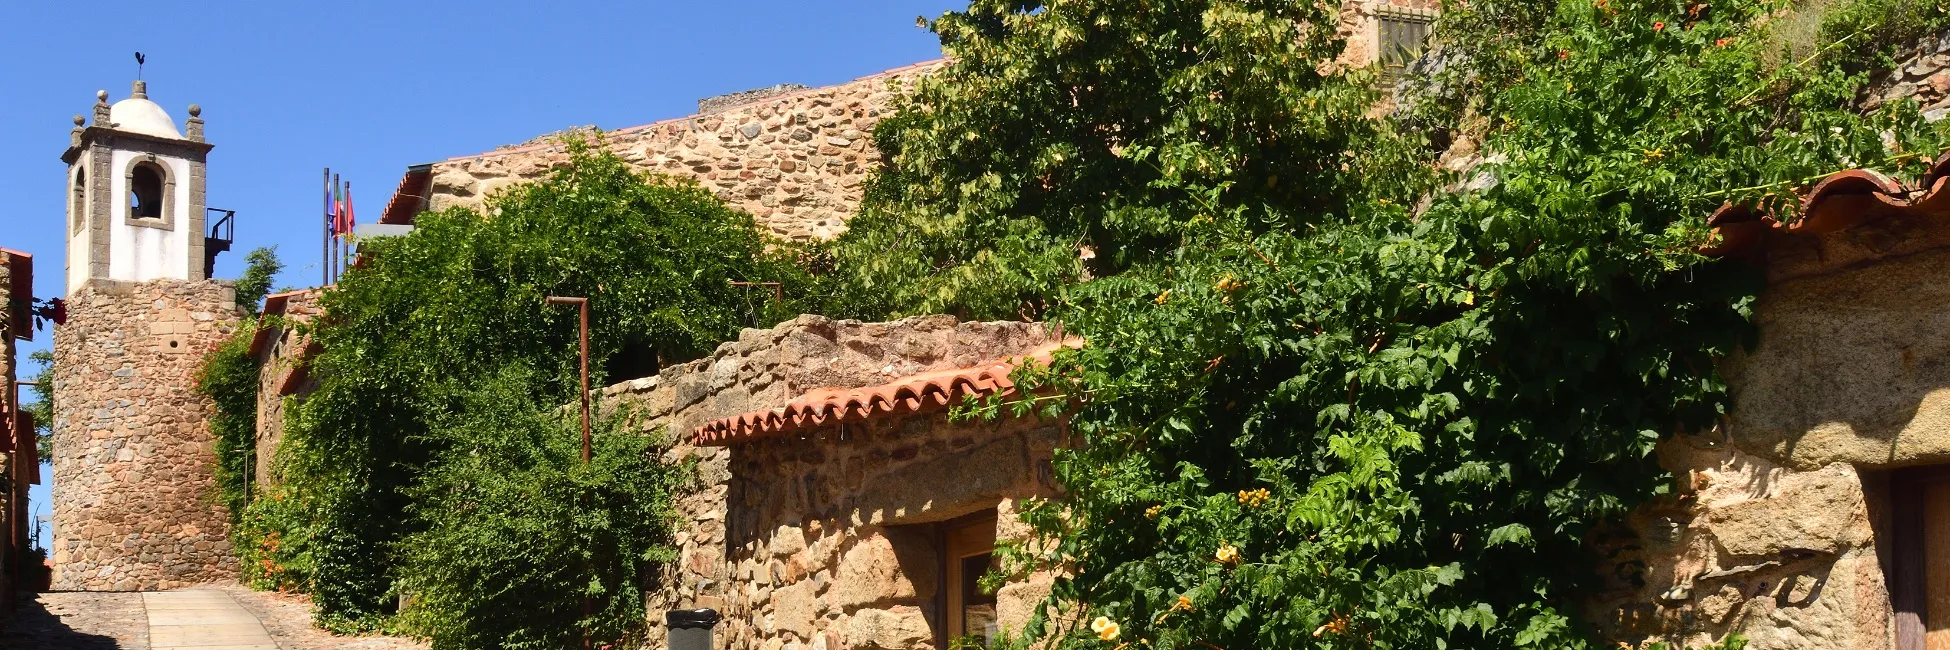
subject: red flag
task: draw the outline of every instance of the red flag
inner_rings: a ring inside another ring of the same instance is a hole
[[[345,190],[345,207],[346,231],[349,235],[356,227],[356,219],[353,207],[353,200],[349,182],[347,182]]]

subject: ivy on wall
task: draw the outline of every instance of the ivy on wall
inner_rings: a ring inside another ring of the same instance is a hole
[[[564,450],[576,434],[552,409],[577,398],[577,312],[546,304],[550,295],[587,296],[591,312],[590,353],[593,386],[653,374],[659,366],[695,358],[753,322],[772,322],[810,308],[802,301],[810,281],[796,264],[797,249],[763,235],[753,220],[691,182],[641,174],[602,148],[576,140],[565,144],[570,159],[547,178],[490,196],[482,212],[458,209],[422,214],[410,235],[362,243],[363,260],[320,299],[331,319],[314,324],[312,335],[324,351],[311,361],[317,387],[303,402],[291,404],[275,468],[283,481],[246,507],[238,548],[249,558],[257,584],[298,588],[312,594],[322,625],[340,630],[393,628],[430,636],[439,648],[544,647],[586,633],[611,642],[644,625],[640,598],[624,608],[666,553],[668,494],[681,469],[657,462],[658,438],[606,424],[594,466],[582,470]],[[730,281],[784,282],[787,302],[757,301]],[[586,592],[599,604],[593,616],[580,616],[580,596]]]
[[[1580,605],[1601,583],[1586,537],[1674,487],[1651,453],[1663,438],[1712,426],[1728,405],[1716,360],[1747,343],[1758,273],[1696,252],[1712,238],[1703,217],[1727,200],[1791,209],[1794,190],[1827,173],[1858,166],[1915,174],[1947,141],[1907,103],[1863,115],[1853,101],[1870,77],[1839,55],[1781,58],[1767,18],[1794,8],[1771,0],[1510,0],[1449,5],[1437,30],[1436,71],[1385,114],[1367,72],[1326,66],[1342,45],[1324,29],[1336,4],[1249,0],[978,2],[931,23],[955,64],[924,83],[877,135],[891,158],[859,218],[830,254],[858,312],[874,316],[947,310],[986,317],[1046,314],[1091,342],[1035,377],[1051,395],[986,405],[987,413],[1069,406],[1081,442],[1055,463],[1068,500],[1030,510],[1043,543],[1014,560],[1067,569],[1033,635],[1081,647],[1597,647]],[[1461,175],[1443,171],[1472,148],[1484,161]]]

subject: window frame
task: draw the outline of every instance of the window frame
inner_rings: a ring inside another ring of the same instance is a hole
[[[126,225],[174,231],[176,180],[172,170],[166,161],[153,154],[134,156],[125,167],[123,175],[123,217]],[[160,180],[159,200],[161,204],[158,217],[136,217],[134,203],[128,198],[135,193],[135,170],[146,167],[155,170]]]
[[[946,650],[958,639],[965,635],[962,623],[962,589],[970,577],[962,575],[961,559],[994,552],[996,545],[996,532],[999,518],[997,509],[992,507],[935,524],[935,546],[937,561],[937,574],[940,578],[935,604],[939,615],[935,648]]]
[[[71,219],[71,232],[78,234],[86,228],[88,217],[87,213],[88,203],[87,167],[83,164],[76,164],[71,174],[70,193],[68,201]]]
[[[1394,79],[1404,73],[1409,65],[1428,51],[1428,43],[1433,34],[1433,25],[1439,14],[1433,10],[1419,9],[1383,4],[1375,9],[1375,62],[1385,78]],[[1404,29],[1419,29],[1419,43],[1411,50],[1404,48],[1393,48],[1397,51],[1407,53],[1401,61],[1391,63],[1390,58],[1395,55],[1390,46],[1391,25],[1399,25]]]

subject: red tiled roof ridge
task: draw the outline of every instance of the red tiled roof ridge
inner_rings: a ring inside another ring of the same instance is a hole
[[[906,376],[884,384],[857,388],[825,387],[810,390],[779,408],[758,410],[711,421],[694,429],[691,438],[696,445],[725,446],[840,422],[856,422],[899,414],[921,413],[942,409],[961,402],[965,396],[983,397],[1007,394],[1015,390],[1015,384],[1008,376],[1017,368],[1029,363],[1047,364],[1056,350],[1067,347],[1080,347],[1083,341],[1074,338],[1046,344],[1025,353],[968,367],[932,371]]]
[[[284,315],[290,298],[310,293],[321,293],[335,285],[324,285],[326,286],[280,292],[266,296],[263,308],[259,314],[265,316],[280,316]],[[255,359],[268,347],[273,331],[281,331],[281,328],[270,326],[265,319],[259,319],[255,325],[248,351],[249,355]]]
[[[1939,155],[1914,188],[1879,172],[1865,169],[1845,170],[1826,176],[1800,199],[1799,217],[1790,222],[1781,221],[1772,213],[1750,205],[1725,203],[1708,217],[1708,223],[1720,237],[1719,243],[1702,251],[1713,256],[1730,255],[1759,244],[1768,233],[1795,235],[1815,235],[1842,231],[1862,224],[1895,216],[1950,216],[1950,150]]]
[[[403,176],[395,191],[382,210],[378,223],[382,224],[401,225],[412,224],[418,213],[421,202],[412,199],[424,200],[431,178],[431,164],[410,166]]]
[[[744,103],[727,106],[716,115],[769,102],[794,99],[869,80],[897,75],[941,64],[949,60],[943,57],[906,65],[863,76],[841,83],[804,89],[757,99]],[[513,147],[475,154],[451,157],[442,162],[454,162],[490,158],[511,154],[531,152],[561,145],[555,142],[543,142],[535,144]],[[621,128],[605,133],[612,134],[628,134],[701,118],[702,114],[694,113],[688,115],[660,120],[645,124]]]

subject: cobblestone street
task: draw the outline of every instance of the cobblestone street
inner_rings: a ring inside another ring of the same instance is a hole
[[[424,643],[392,637],[338,637],[312,627],[309,603],[298,597],[251,591],[236,586],[211,586],[195,590],[141,593],[43,593],[25,601],[0,624],[0,650],[425,650]]]

